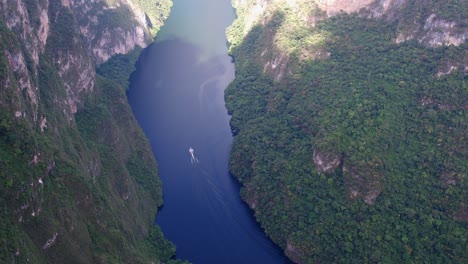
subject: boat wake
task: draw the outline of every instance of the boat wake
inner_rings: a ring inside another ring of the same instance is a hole
[[[199,160],[196,157],[194,153],[194,150],[191,146],[189,149],[189,152],[191,156],[191,163],[192,165],[196,165],[199,164]]]

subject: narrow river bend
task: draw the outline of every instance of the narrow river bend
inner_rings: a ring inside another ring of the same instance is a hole
[[[145,50],[137,64],[137,70],[132,76],[128,97],[135,115],[150,141],[159,166],[159,173],[163,183],[164,206],[159,212],[156,220],[167,238],[177,245],[177,258],[188,260],[196,264],[225,263],[289,263],[280,250],[267,238],[253,217],[253,213],[239,198],[239,185],[228,172],[228,158],[232,137],[229,125],[229,118],[224,103],[224,90],[234,77],[234,65],[227,53],[225,30],[234,19],[235,15],[229,0],[174,0],[172,12],[158,36],[156,42]]]

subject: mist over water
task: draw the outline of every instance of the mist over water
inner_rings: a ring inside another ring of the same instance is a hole
[[[170,16],[165,22],[165,24],[158,34],[156,42],[160,42],[172,39],[182,39],[187,42],[193,44],[201,49],[200,55],[203,59],[214,56],[227,54],[227,49],[225,31],[235,18],[235,12],[229,1],[223,0],[203,0],[199,1],[193,0],[175,0],[171,12]]]
[[[161,227],[166,237],[177,245],[177,258],[186,259],[194,263],[288,263],[286,259],[279,248],[267,238],[253,217],[253,212],[240,200],[238,184],[228,171],[228,160],[232,137],[229,125],[229,118],[224,102],[224,90],[234,77],[235,69],[231,59],[227,54],[225,29],[234,20],[234,13],[229,0],[175,0],[171,15],[162,29],[155,43],[144,51],[138,63],[136,72],[132,75],[129,100],[135,115],[150,141],[159,166],[159,173],[163,183],[164,206],[158,214],[156,221]]]

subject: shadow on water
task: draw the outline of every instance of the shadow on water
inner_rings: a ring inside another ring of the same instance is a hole
[[[128,97],[135,115],[150,141],[159,165],[159,173],[162,180],[165,206],[158,212],[157,222],[161,227],[166,237],[176,244],[178,258],[186,259],[194,263],[288,263],[281,250],[267,238],[253,217],[252,212],[239,198],[239,185],[228,172],[228,160],[232,137],[229,125],[229,116],[224,104],[224,89],[234,77],[234,66],[229,55],[218,55],[204,61],[199,60],[201,52],[200,48],[176,38],[152,45],[144,51],[137,65],[137,70],[132,76]],[[193,157],[189,149],[193,148]]]

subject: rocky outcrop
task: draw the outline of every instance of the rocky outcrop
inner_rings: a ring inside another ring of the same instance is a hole
[[[423,33],[421,37],[417,40],[423,43],[426,43],[430,46],[436,47],[446,45],[453,45],[458,46],[464,43],[467,38],[468,34],[468,30],[462,30],[459,25],[455,22],[446,20],[438,17],[436,14],[432,13],[425,21],[424,25],[422,29]]]
[[[371,17],[384,17],[388,20],[393,21],[398,23],[399,31],[395,40],[396,43],[412,40],[416,40],[425,45],[432,47],[437,47],[447,45],[453,45],[458,46],[462,44],[466,41],[468,34],[468,30],[463,25],[460,20],[452,20],[443,17],[439,14],[444,7],[444,4],[441,5],[430,3],[427,9],[413,10],[418,5],[412,5],[411,1],[399,0],[377,0],[365,7],[364,10],[361,10],[363,15]],[[406,17],[401,11],[406,9],[408,13],[414,14],[410,17]],[[462,10],[467,8],[466,3],[462,3],[466,6],[461,8]],[[429,12],[423,10],[430,10]],[[453,16],[451,19],[455,19]]]
[[[323,10],[330,16],[338,14],[342,12],[346,12],[349,13],[358,11],[363,8],[375,1],[373,0],[350,0],[352,1],[344,0],[319,0],[321,1],[316,1],[318,2],[318,6]]]
[[[341,159],[340,155],[324,152],[319,151],[318,149],[314,149],[313,154],[313,161],[316,168],[320,173],[329,173],[333,172],[338,168],[341,163]]]
[[[49,1],[35,1],[27,2],[20,0],[3,0],[1,6],[1,12],[7,27],[17,34],[18,37],[22,40],[25,45],[25,47],[35,64],[37,65],[39,61],[39,55],[44,52],[49,32],[49,24],[48,11]]]
[[[453,218],[458,221],[463,222],[468,222],[468,207],[464,206],[461,206],[458,211],[454,214]]]
[[[285,251],[286,256],[288,256],[293,262],[298,264],[307,263],[304,257],[304,252],[300,250],[289,240],[288,239]]]
[[[382,185],[381,181],[382,177],[378,172],[378,168],[380,164],[373,162],[369,162],[364,165],[359,163],[355,164],[343,164],[343,172],[344,182],[348,193],[348,197],[353,200],[356,199],[360,199],[364,201],[367,205],[373,205],[378,197],[382,191]]]
[[[136,46],[144,47],[151,41],[153,36],[151,34],[145,18],[144,12],[133,5],[132,1],[127,1],[118,1],[111,5],[105,3],[100,1],[72,1],[67,4],[77,18],[78,26],[80,31],[84,38],[87,49],[91,51],[92,58],[97,63],[105,62],[108,58],[115,54],[126,54]],[[125,15],[130,21],[124,20]]]
[[[440,176],[440,180],[441,180],[444,187],[447,188],[453,185],[459,184],[463,179],[464,177],[463,173],[459,173],[444,171]]]
[[[38,93],[37,90],[38,90],[37,86],[33,83],[31,74],[28,69],[26,61],[23,53],[18,50],[4,50],[5,55],[9,64],[11,68],[13,75],[10,79],[6,81],[7,86],[11,85],[17,87],[15,90],[16,98],[18,99],[15,111],[15,116],[19,118],[24,117],[31,116],[33,122],[37,122]],[[27,94],[27,98],[24,99],[30,103],[26,106],[25,102],[21,99],[23,91]]]
[[[395,40],[396,43],[399,43],[415,39],[419,42],[431,47],[437,47],[449,45],[453,45],[458,46],[462,44],[466,41],[468,35],[468,31],[461,28],[456,22],[450,21],[440,18],[435,14],[430,14],[425,20],[424,24],[421,24],[417,26],[409,27],[403,31],[399,32]]]

